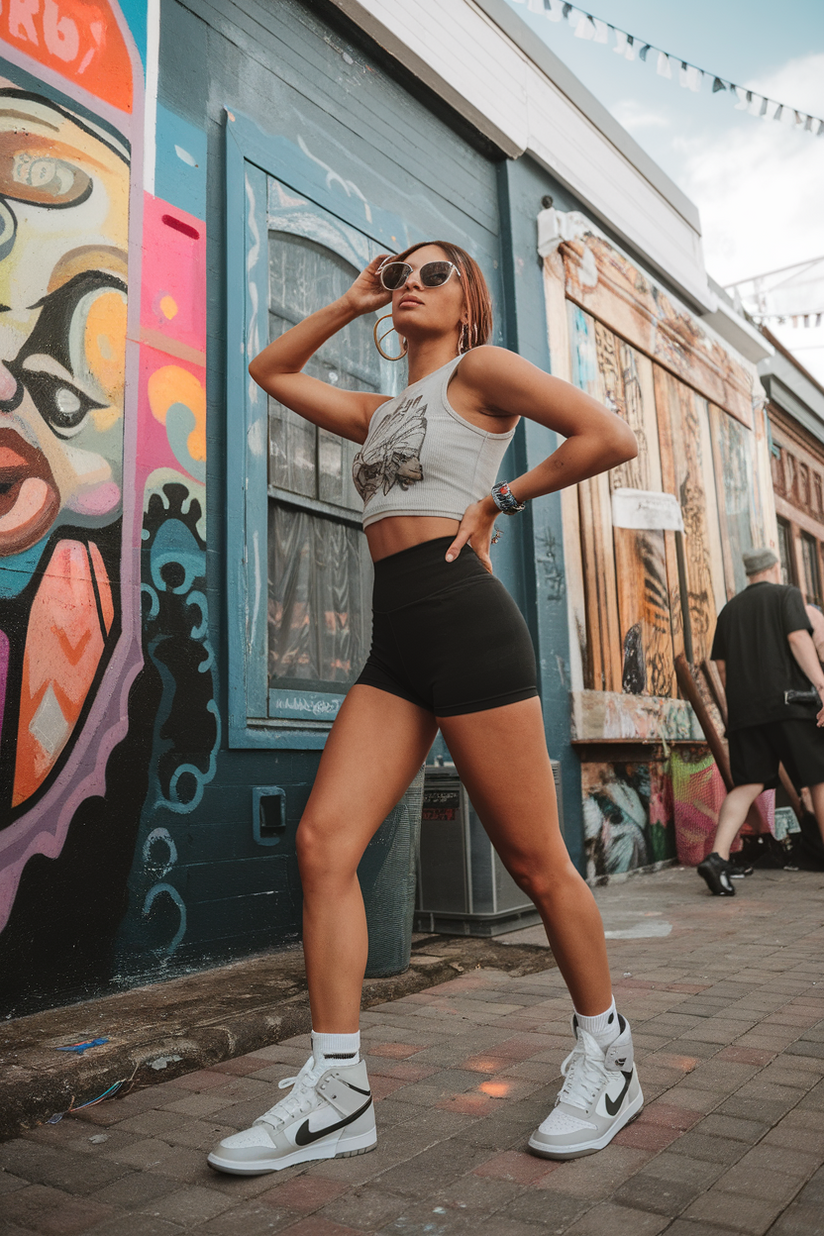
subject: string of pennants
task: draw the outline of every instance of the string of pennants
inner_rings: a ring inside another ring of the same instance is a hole
[[[567,22],[573,29],[575,37],[607,45],[611,36],[615,39],[613,51],[630,61],[655,62],[658,76],[672,79],[677,75],[680,86],[696,93],[700,91],[705,79],[710,82],[713,95],[726,91],[735,101],[735,108],[763,118],[777,121],[790,127],[809,132],[819,137],[824,136],[824,119],[805,113],[720,77],[615,26],[563,0],[509,0],[513,4],[525,4],[530,12],[544,15],[551,22]]]
[[[793,314],[752,314],[753,318],[759,325],[773,322],[779,325],[789,324],[793,327],[820,327],[824,319],[824,313]]]

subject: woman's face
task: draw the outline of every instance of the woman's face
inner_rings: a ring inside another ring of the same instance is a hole
[[[413,269],[403,286],[393,294],[392,305],[393,324],[400,335],[415,342],[444,335],[454,337],[456,343],[466,311],[462,279],[453,272],[446,283],[437,287],[424,287],[419,276],[420,269],[428,262],[449,260],[448,255],[436,245],[425,245],[411,253],[404,259]]]

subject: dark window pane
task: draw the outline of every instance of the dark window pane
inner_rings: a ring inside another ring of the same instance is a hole
[[[816,539],[807,534],[802,534],[801,539],[802,556],[804,567],[804,588],[806,602],[821,606],[821,594],[817,544]]]
[[[788,585],[793,583],[793,572],[791,568],[791,550],[789,525],[779,516],[777,520],[778,530],[778,547],[781,570],[782,583]]]
[[[326,431],[319,430],[271,398],[269,402],[269,429],[270,483],[278,488],[358,511],[361,503],[351,480],[351,463],[358,446]],[[311,313],[343,295],[359,271],[333,251],[305,237],[271,229],[269,236],[269,337],[272,341]],[[327,341],[306,366],[305,373],[342,389],[378,391],[381,387],[381,364],[372,337],[372,315],[358,319]]]

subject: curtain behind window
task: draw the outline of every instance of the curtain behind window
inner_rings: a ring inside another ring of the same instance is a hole
[[[303,511],[293,510],[270,503],[269,520],[269,686],[317,690],[346,688],[356,678],[368,654],[371,635],[370,599],[372,568],[364,535],[357,528]]]

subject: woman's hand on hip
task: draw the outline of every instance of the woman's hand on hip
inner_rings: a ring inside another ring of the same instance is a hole
[[[379,268],[391,255],[381,254],[372,260],[357,277],[343,297],[350,309],[359,316],[378,310],[391,302],[392,296],[383,286],[378,275]]]
[[[456,559],[464,545],[470,544],[483,566],[492,574],[494,573],[489,551],[496,516],[500,513],[491,498],[488,496],[478,502],[472,504],[466,509],[455,538],[446,551],[446,560],[450,562]]]

